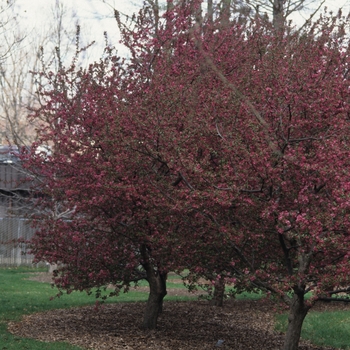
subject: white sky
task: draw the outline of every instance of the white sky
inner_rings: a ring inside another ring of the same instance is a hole
[[[67,18],[72,21],[70,14],[75,14],[82,29],[82,37],[90,41],[94,40],[103,46],[104,41],[103,32],[107,31],[113,45],[117,45],[119,38],[116,21],[113,16],[113,8],[117,8],[120,11],[129,14],[137,11],[142,6],[142,0],[60,0],[67,9]],[[48,26],[56,0],[15,0],[19,7],[20,17],[23,19],[22,22],[27,24],[28,28],[35,27],[37,31],[45,31]],[[350,0],[326,0],[325,6],[330,10],[336,11],[342,6],[345,12],[349,11],[350,7]],[[294,21],[303,23],[303,17],[307,19],[307,13],[293,15]],[[320,0],[316,0],[312,6],[316,7]],[[75,23],[69,23],[74,27]],[[119,54],[123,54],[122,48]],[[100,56],[96,51],[95,55]]]
[[[93,41],[101,45],[95,45],[89,49],[90,55],[95,59],[100,58],[104,44],[104,37],[103,33],[107,30],[111,44],[117,46],[120,40],[119,33],[113,10],[115,8],[124,13],[131,15],[139,9],[142,4],[142,0],[58,0],[64,7],[67,13],[66,18],[69,22],[64,24],[74,30],[78,22],[81,27],[81,37],[83,46],[84,45]],[[44,36],[48,31],[49,26],[52,25],[53,8],[54,8],[57,0],[14,0],[17,6],[21,24],[25,26],[28,30],[32,29],[40,35]],[[128,52],[120,46],[118,48],[120,55],[124,55]]]
[[[142,0],[59,0],[68,8],[73,9],[82,20],[91,23],[100,17],[102,19],[102,26],[106,29],[113,27],[114,21],[112,18],[107,18],[108,16],[112,17],[112,7],[116,8],[119,10],[130,14],[142,6]],[[25,13],[33,24],[38,24],[40,21],[45,20],[44,15],[50,13],[50,9],[56,2],[56,0],[16,0],[22,9],[22,13]],[[350,7],[350,0],[326,0],[325,5],[330,9],[336,11],[341,7],[349,9]],[[319,1],[320,0],[315,0],[315,6]]]
[[[319,12],[325,7],[330,11],[337,13],[340,8],[342,8],[343,12],[343,14],[347,14],[350,10],[350,0],[326,0]],[[303,13],[296,13],[294,17],[294,15],[292,15],[293,19],[297,21],[297,22],[301,21],[301,23],[304,23],[304,20],[308,18],[308,14],[313,11],[312,10],[312,9],[316,9],[319,5],[321,1],[319,0],[315,0],[310,6],[310,10],[308,11],[303,11]],[[316,13],[314,19],[318,17]]]

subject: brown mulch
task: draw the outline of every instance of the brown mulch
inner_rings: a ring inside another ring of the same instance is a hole
[[[274,313],[272,304],[266,301],[226,301],[223,308],[209,306],[207,301],[175,302],[165,302],[163,312],[158,321],[158,329],[154,331],[144,331],[139,328],[145,303],[127,303],[105,304],[98,308],[92,307],[86,307],[56,310],[24,316],[21,322],[10,323],[8,327],[10,332],[18,336],[33,338],[44,341],[65,341],[87,349],[104,350],[134,349],[143,350],[194,350],[217,349],[216,343],[220,340],[224,340],[221,349],[250,350],[277,350],[282,348],[284,336],[274,331]],[[313,346],[305,342],[301,342],[300,350],[319,350],[332,349]]]

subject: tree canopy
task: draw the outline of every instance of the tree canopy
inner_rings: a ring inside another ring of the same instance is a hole
[[[166,290],[165,283],[167,271],[187,268],[197,275],[215,274],[242,289],[258,288],[286,302],[290,309],[289,325],[284,350],[296,349],[304,317],[314,302],[349,291],[349,143],[349,84],[348,75],[350,58],[346,35],[348,23],[342,16],[332,17],[325,14],[315,23],[300,31],[286,25],[282,32],[261,19],[247,21],[237,18],[224,25],[221,20],[211,22],[201,17],[195,3],[189,6],[175,6],[168,10],[155,28],[146,11],[141,12],[134,31],[123,31],[125,44],[133,49],[130,60],[120,61],[108,47],[105,58],[86,69],[78,69],[75,64],[56,73],[43,72],[46,82],[41,91],[43,105],[32,117],[45,120],[38,131],[39,138],[27,156],[26,167],[39,176],[42,211],[38,218],[39,230],[33,244],[36,259],[63,264],[55,282],[60,288],[81,290],[113,283],[121,288],[142,277],[148,280],[151,291],[143,326],[154,329]],[[41,144],[52,147],[51,155],[36,150]],[[311,291],[312,298],[305,301],[305,295]]]

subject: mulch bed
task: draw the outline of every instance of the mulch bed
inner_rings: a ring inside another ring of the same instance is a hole
[[[284,335],[274,331],[274,305],[266,300],[248,301],[228,300],[222,308],[210,306],[207,301],[173,302],[165,302],[163,312],[159,318],[157,331],[145,331],[140,329],[145,303],[127,303],[105,304],[96,309],[94,306],[77,308],[56,310],[24,316],[20,322],[11,322],[8,327],[10,332],[18,336],[33,338],[43,341],[63,341],[80,346],[87,349],[104,350],[134,349],[143,350],[195,350],[218,349],[217,345],[219,340],[224,340],[219,349],[252,350],[280,350],[283,345]],[[302,341],[299,350],[330,350],[334,348],[317,347]],[[316,310],[347,308],[348,306],[328,304],[317,305]],[[47,276],[40,275],[35,278],[47,283]]]
[[[284,336],[273,331],[273,318],[272,305],[266,302],[256,301],[228,301],[223,308],[209,306],[206,301],[195,301],[193,302],[165,302],[164,310],[159,319],[159,328],[155,331],[144,331],[139,328],[145,303],[134,303],[106,304],[99,308],[89,307],[56,310],[24,316],[21,322],[9,324],[9,331],[17,336],[33,338],[44,341],[65,341],[87,349],[106,350],[132,349],[147,350],[183,350],[217,349],[216,343],[220,340],[225,340],[220,349],[251,350],[277,350],[282,348]],[[313,346],[307,343],[302,343],[300,349],[325,350],[326,348]]]

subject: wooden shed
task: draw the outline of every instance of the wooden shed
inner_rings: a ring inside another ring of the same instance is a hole
[[[28,175],[21,166],[20,163],[0,163],[0,190],[8,192],[19,191],[29,191],[31,186],[31,181],[28,181]]]

